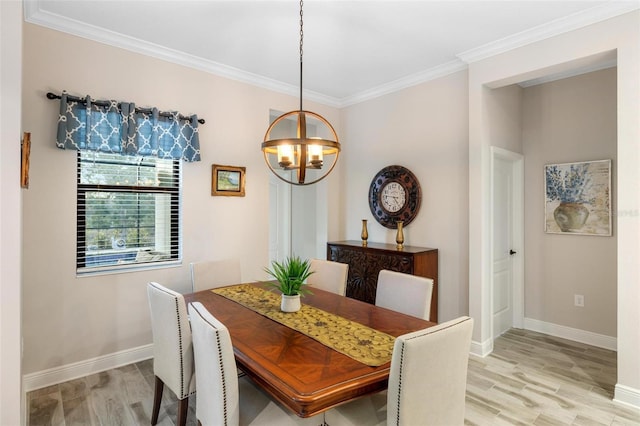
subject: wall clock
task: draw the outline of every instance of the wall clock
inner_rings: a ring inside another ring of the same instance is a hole
[[[413,173],[406,168],[398,165],[392,165],[384,168],[375,175],[371,183],[369,190],[369,207],[375,219],[382,225],[391,229],[397,229],[396,221],[403,221],[405,226],[409,224],[416,216],[420,208],[421,202],[421,190],[419,182]]]

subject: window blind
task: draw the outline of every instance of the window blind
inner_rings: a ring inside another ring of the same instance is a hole
[[[177,160],[84,151],[77,151],[77,246],[76,265],[78,273],[84,273],[132,268],[145,265],[179,261],[181,257],[180,248],[180,227],[181,163]]]

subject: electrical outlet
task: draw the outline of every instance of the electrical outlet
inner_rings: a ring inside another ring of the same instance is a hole
[[[584,307],[584,296],[582,295],[575,294],[574,297],[574,305],[577,307]]]

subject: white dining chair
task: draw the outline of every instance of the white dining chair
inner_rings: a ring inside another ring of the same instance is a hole
[[[179,401],[176,425],[182,426],[186,425],[189,397],[196,392],[191,330],[187,314],[187,309],[184,298],[181,294],[154,282],[150,282],[147,286],[147,290],[151,316],[151,322],[153,338],[153,367],[155,378],[155,388],[151,424],[155,425],[158,419],[160,406],[165,385],[175,394]]]
[[[386,270],[381,270],[379,273],[376,292],[375,305],[427,320],[429,320],[433,287],[433,279],[422,277],[409,274]]]
[[[422,425],[443,425],[452,426],[464,424],[466,387],[468,360],[474,319],[465,316],[425,329],[403,335],[396,338],[391,361],[388,390],[347,403],[326,412],[326,422],[332,426],[360,426],[383,425],[411,426]]]
[[[346,292],[346,288],[349,264],[319,259],[311,259],[310,264],[310,270],[314,272],[308,277],[307,282],[308,285],[338,294],[344,296]]]
[[[303,419],[282,408],[263,392],[246,376],[240,378],[235,374],[236,366],[231,338],[228,329],[199,302],[189,304],[188,310],[192,323],[194,352],[198,390],[196,396],[196,417],[203,426],[232,425],[271,425],[276,426],[299,425],[318,425],[318,420],[314,417]]]
[[[190,264],[192,287],[193,292],[220,287],[222,286],[241,283],[241,272],[240,261],[236,259],[224,259],[222,260],[216,260],[199,262],[195,262]]]

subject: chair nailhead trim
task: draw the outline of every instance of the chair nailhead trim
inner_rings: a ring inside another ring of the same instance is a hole
[[[403,370],[405,359],[404,354],[405,356],[405,343],[403,340],[400,355],[399,377],[398,378],[398,389],[397,400],[396,425],[400,424],[401,400],[402,388]]]
[[[181,392],[180,399],[185,399],[184,382],[185,381],[184,374],[184,369],[183,346],[183,342],[181,326],[178,298],[175,298],[176,314],[177,321],[178,327],[179,349],[180,359],[180,379],[181,377],[180,384],[181,387],[180,392]]]
[[[219,362],[221,374],[223,401],[224,424],[227,425],[228,423],[228,403],[227,399],[226,378],[226,373],[224,368],[222,350],[220,338],[219,330],[216,329],[216,334],[218,353]]]

